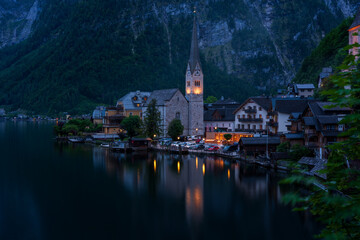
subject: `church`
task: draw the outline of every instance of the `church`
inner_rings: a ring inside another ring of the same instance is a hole
[[[185,97],[179,89],[172,89],[156,90],[151,93],[148,99],[142,108],[142,116],[145,117],[147,106],[154,98],[156,101],[157,107],[161,114],[161,121],[162,135],[167,137],[167,130],[170,123],[173,119],[180,119],[184,128],[183,135],[204,135],[204,109],[203,92],[204,86],[203,77],[204,77],[200,61],[198,41],[198,37],[196,16],[194,16],[191,47],[190,52],[190,56],[186,70],[185,81]]]

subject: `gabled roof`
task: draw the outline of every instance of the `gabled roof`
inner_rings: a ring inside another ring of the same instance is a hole
[[[268,143],[269,145],[273,145],[280,144],[280,137],[254,137],[250,138],[241,138],[240,141],[241,143],[242,141],[243,145],[266,145]]]
[[[288,133],[284,135],[286,136],[285,137],[288,139],[303,139],[304,137],[304,133]]]
[[[351,110],[350,108],[344,107],[334,106],[334,104],[330,102],[319,102],[317,103],[321,110],[325,112],[336,112],[340,111],[341,112],[350,112]]]
[[[338,116],[334,115],[330,116],[322,115],[317,117],[319,118],[318,119],[321,124],[337,124],[339,123],[339,119]]]
[[[249,98],[238,107],[233,113],[236,114],[236,112],[240,111],[243,107],[245,105],[251,101],[253,101],[267,111],[271,110],[272,105],[272,101],[270,97],[262,97],[259,96],[255,97],[251,97]]]
[[[312,84],[295,84],[296,88],[299,89],[315,89],[315,86]]]
[[[217,109],[214,109],[208,110],[204,112],[204,121],[231,121],[231,122],[235,121],[235,116],[233,113],[234,109],[230,108],[221,108]],[[216,117],[220,115],[220,119]]]
[[[197,65],[198,64],[201,70],[201,66],[199,52],[198,40],[197,31],[197,25],[196,16],[194,16],[193,26],[192,37],[191,47],[190,52],[189,65],[191,73],[193,73]]]
[[[215,105],[239,105],[241,104],[236,101],[232,99],[228,98],[229,99],[221,99],[217,101],[214,103],[212,103],[213,107]]]
[[[284,113],[288,114],[295,113],[302,113],[307,108],[309,100],[303,99],[295,99],[291,98],[293,99],[279,99],[275,101],[275,111],[279,112],[280,113]]]
[[[356,15],[354,21],[350,27],[349,30],[351,30],[356,27],[360,26],[360,10],[359,10]]]
[[[148,100],[146,105],[147,105],[154,99],[156,100],[156,104],[160,106],[166,105],[165,104],[165,102],[171,100],[171,99],[175,94],[177,91],[181,91],[180,90],[176,88],[177,89],[170,89],[156,90],[152,92]]]

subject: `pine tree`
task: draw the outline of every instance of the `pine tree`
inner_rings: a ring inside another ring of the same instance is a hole
[[[147,108],[146,113],[144,119],[144,134],[149,137],[152,138],[154,138],[162,133],[160,125],[161,123],[161,115],[159,110],[157,109],[156,105],[156,101],[154,98],[149,104]]]

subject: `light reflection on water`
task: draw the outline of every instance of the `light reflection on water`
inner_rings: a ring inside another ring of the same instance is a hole
[[[233,239],[310,239],[318,232],[318,228],[311,217],[306,214],[293,213],[290,208],[281,204],[281,197],[289,190],[277,183],[284,175],[254,166],[225,160],[214,156],[170,155],[165,153],[127,154],[115,153],[96,146],[82,144],[78,145],[57,143],[53,140],[52,124],[27,122],[0,122],[0,151],[2,155],[0,159],[0,239]]]
[[[111,152],[111,150],[93,147],[93,161],[96,169],[106,171],[109,176],[116,176],[117,180],[127,188],[130,192],[137,193],[149,193],[154,195],[171,197],[185,202],[186,219],[189,225],[199,225],[203,222],[204,214],[205,196],[209,197],[210,204],[214,204],[213,210],[218,211],[218,208],[224,210],[218,214],[226,216],[225,212],[231,212],[235,204],[232,199],[235,195],[239,195],[248,202],[258,203],[257,210],[261,209],[264,227],[270,234],[273,218],[277,207],[282,205],[281,200],[283,196],[283,191],[278,182],[284,175],[267,170],[254,166],[241,163],[231,160],[225,160],[219,157],[211,156],[205,156],[185,155],[181,156],[158,152],[152,153],[140,153],[128,154]],[[211,194],[206,194],[204,188],[206,187]],[[307,216],[303,216],[303,221],[308,222]],[[238,209],[246,208],[246,206],[237,206]],[[221,202],[212,202],[220,199]],[[218,194],[225,194],[219,197]],[[240,214],[244,214],[240,209]]]

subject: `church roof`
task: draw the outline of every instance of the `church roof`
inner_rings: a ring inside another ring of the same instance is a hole
[[[353,28],[360,26],[360,10],[359,10],[356,15],[354,21],[350,27],[349,30],[351,30]]]
[[[197,28],[197,25],[196,16],[194,16],[193,26],[192,39],[191,45],[189,62],[190,70],[193,73],[195,69],[197,64],[199,64],[200,69],[201,67],[199,52]]]
[[[165,102],[171,100],[171,99],[175,94],[178,90],[179,92],[180,90],[176,88],[174,89],[170,89],[156,90],[152,92],[147,103],[148,105],[154,98],[156,101],[156,105],[160,106],[165,105]]]

